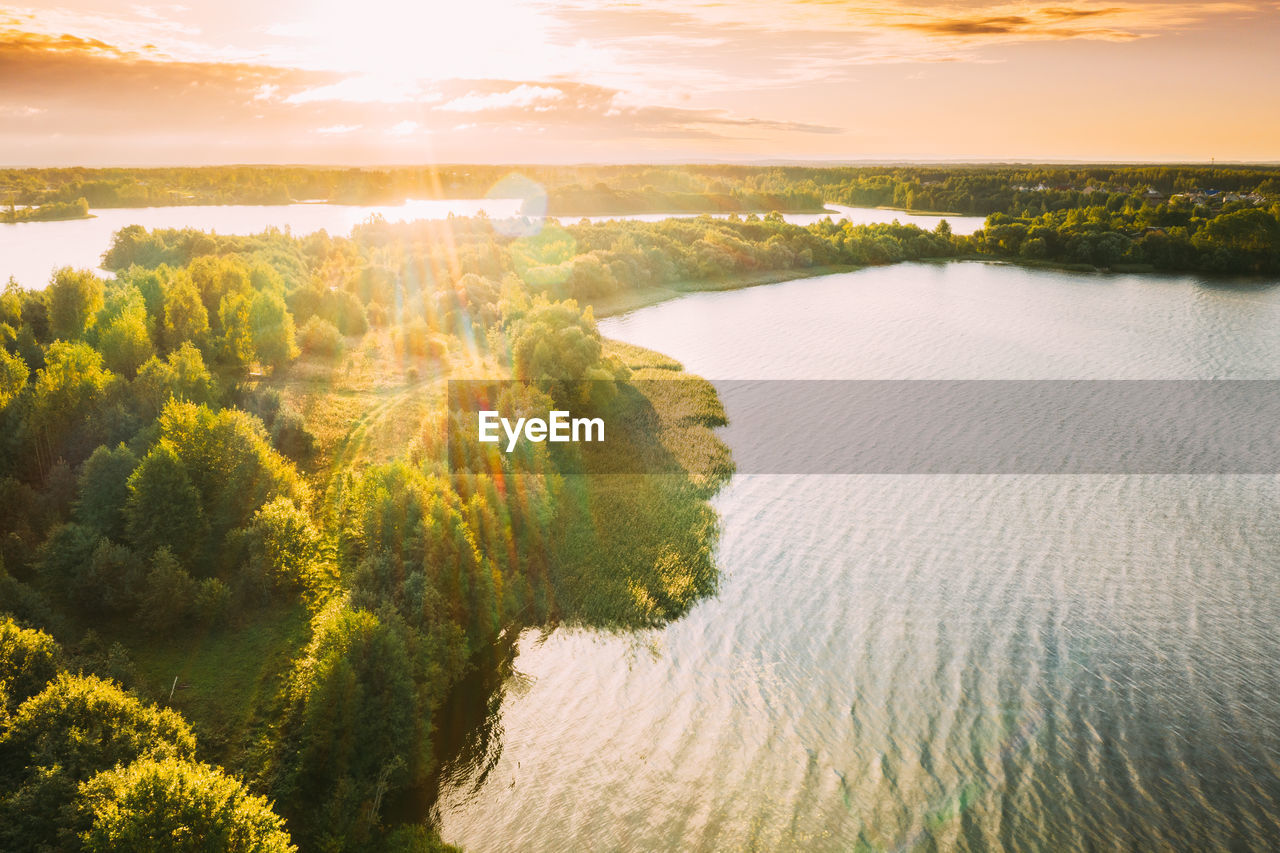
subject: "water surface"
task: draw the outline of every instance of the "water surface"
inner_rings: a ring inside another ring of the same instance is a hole
[[[723,519],[720,593],[665,629],[627,637],[566,629],[522,635],[512,671],[491,699],[489,717],[448,765],[437,810],[444,838],[472,850],[1267,850],[1280,834],[1280,482],[1265,476],[736,476],[714,502]],[[1231,286],[1184,277],[1080,275],[967,263],[906,264],[746,290],[696,294],[601,323],[606,334],[673,354],[694,371],[710,378],[1277,378],[1280,361],[1280,289],[1260,284]]]

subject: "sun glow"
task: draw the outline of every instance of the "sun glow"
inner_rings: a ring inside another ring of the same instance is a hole
[[[212,5],[143,4],[125,11],[108,0],[61,0],[60,5],[0,12],[0,143],[10,163],[301,162],[405,163],[437,156],[445,161],[549,162],[748,158],[883,159],[1269,159],[1280,145],[1280,115],[1271,81],[1280,74],[1274,3],[1024,0],[924,5],[907,0],[715,2],[576,0],[443,2],[262,0]],[[1171,134],[1164,129],[1173,115],[1194,116]],[[109,115],[112,134],[98,132]]]
[[[335,90],[331,94],[345,98],[372,99],[381,90],[392,98],[400,98],[412,88],[429,93],[431,81],[442,79],[497,79],[524,80],[589,71],[592,66],[604,62],[604,52],[581,45],[568,47],[553,43],[549,31],[552,22],[538,7],[508,0],[479,0],[465,4],[447,3],[410,4],[393,0],[373,0],[354,8],[350,3],[329,0],[306,6],[304,16],[271,25],[266,31],[278,39],[278,54],[296,66],[353,73],[361,82],[349,91]]]

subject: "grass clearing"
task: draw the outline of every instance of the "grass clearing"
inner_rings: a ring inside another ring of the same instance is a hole
[[[196,731],[203,758],[228,766],[253,766],[248,760],[259,737],[277,716],[274,710],[295,656],[308,640],[309,615],[302,602],[280,603],[251,613],[244,621],[234,621],[212,628],[175,633],[162,644],[145,635],[117,637],[129,647],[139,677],[147,689],[190,721]],[[168,699],[175,678],[178,685]]]

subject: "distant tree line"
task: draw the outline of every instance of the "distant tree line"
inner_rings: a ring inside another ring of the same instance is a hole
[[[968,243],[976,253],[1004,258],[1074,264],[1103,269],[1148,269],[1229,274],[1280,274],[1280,203],[1264,208],[1235,202],[1216,209],[1190,204],[1153,203],[1113,194],[1107,204],[1017,217],[994,213]]]
[[[1018,217],[1104,203],[1108,194],[1156,193],[1166,198],[1179,193],[1244,194],[1265,202],[1280,198],[1280,168],[1269,166],[1144,165],[1134,166],[959,165],[894,166],[744,166],[732,165],[618,166],[444,165],[431,167],[339,168],[263,166],[227,166],[145,169],[112,168],[0,169],[0,197],[21,205],[71,204],[83,197],[91,208],[209,204],[280,204],[312,200],[359,204],[394,203],[410,198],[482,198],[514,191],[508,177],[522,175],[521,186],[540,185],[554,215],[570,216],[630,213],[815,211],[823,202],[984,216],[998,212]]]

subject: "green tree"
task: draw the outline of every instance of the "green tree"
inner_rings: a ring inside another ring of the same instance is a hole
[[[146,757],[165,759],[192,759],[196,743],[186,723],[175,712],[149,707],[111,683],[92,676],[80,676],[60,674],[39,693],[23,702],[0,733],[0,777],[6,781],[0,789],[0,848],[12,853],[24,853],[66,848],[67,809],[75,802],[78,784],[106,770]]]
[[[128,481],[138,463],[137,456],[122,443],[113,449],[100,445],[85,463],[79,478],[79,494],[75,508],[77,518],[84,524],[114,539],[122,538],[125,528],[124,510],[129,496]]]
[[[251,294],[249,272],[239,258],[224,256],[205,256],[194,259],[188,266],[188,272],[201,295],[202,301],[210,317],[217,314],[223,301],[233,294]]]
[[[219,354],[227,363],[240,367],[247,367],[254,359],[255,355],[253,333],[250,322],[251,297],[239,292],[233,292],[223,297],[218,312],[222,331],[219,340]]]
[[[313,581],[312,570],[319,553],[320,535],[307,513],[290,498],[281,496],[263,505],[255,514],[251,528],[255,536],[265,574],[280,586],[305,586]]]
[[[65,454],[77,461],[93,447],[103,432],[103,423],[96,416],[105,398],[112,375],[103,368],[101,355],[83,341],[69,342],[59,340],[51,344],[46,353],[45,367],[38,372],[34,387],[35,401],[32,423],[42,442],[37,449],[49,464],[59,455]]]
[[[21,357],[14,355],[0,348],[0,409],[4,409],[8,402],[19,394],[25,385],[29,375],[28,367]]]
[[[576,301],[550,302],[540,297],[525,314],[515,321],[511,335],[512,368],[515,379],[539,383],[559,404],[584,406],[605,405],[615,394],[614,380],[625,378],[627,371],[620,363],[602,358],[603,348],[590,306],[584,311],[579,310]]]
[[[313,641],[291,687],[290,733],[281,788],[294,826],[304,827],[309,840],[319,849],[336,849],[366,840],[379,820],[378,807],[384,795],[400,788],[413,774],[421,776],[427,766],[427,724],[415,687],[402,624],[394,617],[338,607],[321,614]]]
[[[199,494],[184,463],[169,445],[162,442],[154,447],[143,459],[128,480],[129,495],[125,508],[129,537],[137,549],[146,555],[166,546],[188,560],[196,553],[207,532],[207,525]]]
[[[202,342],[209,329],[208,312],[197,287],[186,272],[176,274],[168,283],[164,297],[164,343],[167,349],[176,349],[185,342],[192,342],[198,345]]]
[[[97,313],[103,307],[104,290],[102,281],[88,270],[73,270],[68,266],[56,271],[46,292],[51,333],[57,338],[70,341],[80,339],[92,324]]]
[[[213,541],[219,542],[231,529],[247,526],[259,507],[278,496],[290,497],[301,505],[306,503],[308,491],[294,467],[272,447],[259,420],[244,412],[231,409],[215,412],[206,407],[172,400],[160,416],[161,441],[180,458],[197,490],[211,526]]]
[[[296,344],[293,319],[280,295],[273,292],[259,292],[254,296],[250,313],[253,341],[258,360],[267,365],[278,367],[297,357],[298,349]]]
[[[140,370],[133,386],[143,414],[150,418],[158,416],[171,398],[201,404],[213,403],[215,395],[214,381],[199,350],[187,341],[172,352],[163,360],[152,357]]]
[[[333,324],[317,316],[313,316],[304,325],[301,331],[301,349],[306,353],[328,359],[337,358],[343,351],[344,342],[341,333]]]
[[[61,648],[51,636],[42,631],[23,628],[11,619],[0,619],[0,685],[3,689],[6,702],[0,704],[0,710],[13,708],[42,691],[57,674],[61,666],[63,657]]]
[[[241,783],[216,768],[187,761],[146,759],[102,772],[79,787],[76,805],[82,820],[90,826],[79,836],[84,853],[110,853],[127,850],[136,853],[291,853],[295,851],[283,823],[265,798],[249,793]]]
[[[153,356],[154,350],[148,330],[145,310],[141,305],[109,321],[101,331],[98,342],[98,347],[108,368],[131,379],[146,361]]]
[[[155,552],[150,570],[147,574],[138,601],[138,616],[141,622],[156,634],[168,634],[194,614],[200,590],[199,585],[180,564],[168,547],[162,547]]]

